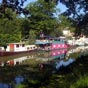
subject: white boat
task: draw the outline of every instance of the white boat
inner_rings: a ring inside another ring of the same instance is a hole
[[[28,52],[33,51],[37,49],[36,45],[25,45],[25,43],[9,43],[7,46],[6,50],[5,51],[4,47],[0,47],[0,56],[14,55],[17,54]]]
[[[84,46],[86,44],[85,41],[85,37],[81,37],[78,39],[72,38],[74,39],[70,40],[67,41],[69,45],[73,45]]]

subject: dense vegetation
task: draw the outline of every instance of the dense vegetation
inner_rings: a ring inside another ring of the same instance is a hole
[[[61,3],[67,7],[65,8],[67,8],[65,12],[61,13],[65,16],[67,16],[72,20],[74,20],[72,21],[76,24],[74,25],[76,28],[76,32],[75,30],[76,35],[85,34],[87,37],[88,31],[88,0],[46,0],[44,1],[48,3],[55,2],[56,4]]]
[[[56,14],[60,12],[59,8],[57,8],[55,3],[48,3],[43,1],[45,0],[38,0],[38,1],[31,3],[27,6],[24,9],[29,12],[29,13],[22,15],[24,14],[19,14],[17,13],[18,9],[19,8],[15,8],[15,10],[12,10],[14,9],[8,7],[8,5],[4,10],[4,12],[0,12],[0,41],[0,45],[4,46],[8,43],[10,42],[14,42],[27,41],[28,45],[29,43],[33,44],[36,38],[39,38],[39,35],[41,31],[43,31],[45,35],[50,36],[48,35],[53,36],[58,36],[62,35],[62,30],[66,28],[67,26],[68,28],[68,30],[72,30],[72,32],[75,28],[74,29],[73,24],[71,20],[67,17],[62,15],[59,16]],[[2,5],[1,3],[1,7],[2,9]],[[10,3],[9,0],[8,3]]]

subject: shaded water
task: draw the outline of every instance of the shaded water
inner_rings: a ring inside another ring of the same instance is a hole
[[[31,80],[31,74],[34,78],[35,79],[36,79],[36,75],[35,78],[33,74],[35,74],[39,73],[36,71],[36,73],[35,73],[31,67],[31,64],[30,63],[38,62],[39,66],[39,68],[43,68],[40,66],[44,65],[42,66],[49,66],[53,68],[53,71],[51,72],[57,71],[62,67],[66,67],[70,65],[70,64],[75,62],[77,60],[75,59],[83,55],[87,55],[87,47],[76,47],[78,48],[67,50],[68,49],[56,50],[47,52],[45,51],[32,52],[28,54],[24,54],[15,56],[4,57],[0,57],[0,88],[13,88],[13,87],[18,85],[26,80],[28,76]],[[32,61],[33,59],[34,61],[34,62]]]

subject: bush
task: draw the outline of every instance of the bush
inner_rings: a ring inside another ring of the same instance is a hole
[[[70,86],[72,87],[69,88],[88,88],[88,76],[83,76],[85,77],[81,77],[77,82]]]

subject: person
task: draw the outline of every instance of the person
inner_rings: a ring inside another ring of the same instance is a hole
[[[44,38],[44,32],[42,30],[40,33],[40,38]]]

